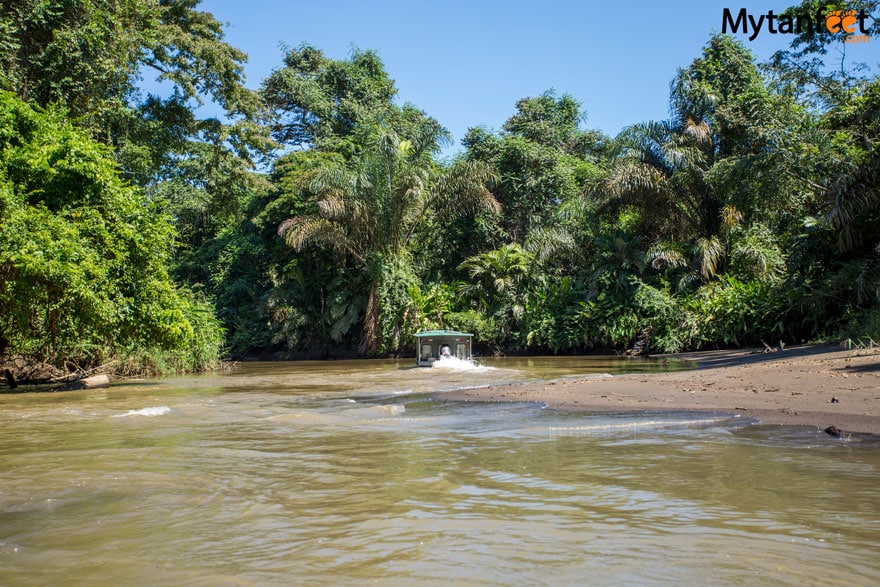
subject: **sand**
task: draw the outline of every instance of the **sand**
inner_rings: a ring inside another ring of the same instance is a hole
[[[756,349],[715,351],[655,356],[660,360],[673,358],[692,361],[698,366],[695,370],[597,378],[589,376],[451,391],[442,395],[447,400],[496,402],[511,401],[543,402],[553,409],[598,412],[648,411],[661,410],[738,413],[764,424],[815,426],[823,430],[832,426],[846,433],[880,434],[880,349],[862,350],[842,350],[837,346],[790,347],[766,353]]]

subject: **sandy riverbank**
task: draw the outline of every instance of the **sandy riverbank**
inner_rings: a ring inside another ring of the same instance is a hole
[[[608,378],[569,378],[455,391],[442,394],[445,399],[461,401],[528,401],[543,402],[553,409],[593,411],[667,410],[720,411],[742,414],[765,424],[806,425],[824,428],[834,426],[845,432],[880,434],[880,351],[846,351],[834,346],[787,347],[782,351],[763,353],[755,349],[686,353],[667,356],[693,361],[698,365],[696,370],[619,376]]]

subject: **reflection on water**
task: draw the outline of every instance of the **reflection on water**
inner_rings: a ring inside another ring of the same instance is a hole
[[[615,363],[574,359],[506,360],[474,374],[405,368],[392,362],[295,363],[246,365],[232,374],[130,383],[88,393],[0,395],[0,565],[4,585],[89,584],[280,585],[376,581],[391,584],[560,584],[867,585],[880,583],[880,443],[866,436],[842,442],[811,428],[762,427],[725,414],[609,414],[557,413],[534,404],[457,404],[434,398],[433,390],[524,378],[614,371]]]

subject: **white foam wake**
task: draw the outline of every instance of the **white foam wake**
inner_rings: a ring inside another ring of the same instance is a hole
[[[456,357],[445,357],[433,362],[432,368],[437,369],[441,369],[453,371],[474,371],[479,372],[492,370],[496,369],[494,367],[482,366],[475,363],[473,361],[460,359]]]
[[[122,414],[117,414],[111,417],[118,418],[135,416],[156,417],[165,414],[171,411],[171,408],[167,406],[160,406],[156,407],[151,407],[135,410],[131,410]]]
[[[718,417],[707,417],[692,419],[656,419],[632,420],[621,422],[604,422],[596,424],[573,426],[549,427],[550,437],[561,436],[571,436],[586,435],[599,432],[628,431],[636,431],[646,429],[709,426],[717,424],[729,423],[740,416],[737,414]]]

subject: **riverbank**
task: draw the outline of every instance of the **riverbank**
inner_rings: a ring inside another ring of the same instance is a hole
[[[587,411],[630,411],[634,410],[719,411],[740,414],[766,424],[815,426],[824,429],[831,426],[845,432],[880,434],[880,350],[865,351],[843,350],[835,346],[815,346],[790,347],[765,354],[757,349],[713,351],[659,356],[655,358],[692,360],[697,366],[695,370],[598,378],[570,378],[452,391],[443,394],[444,399],[459,401],[526,401],[543,402],[553,409]]]

